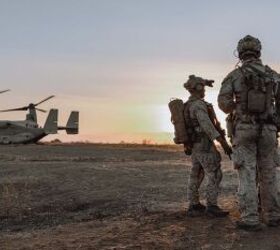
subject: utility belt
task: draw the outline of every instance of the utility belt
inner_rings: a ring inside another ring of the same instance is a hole
[[[213,147],[214,143],[210,140],[206,134],[202,132],[197,132],[199,133],[195,133],[195,138],[193,144],[193,152],[207,153],[211,152],[211,150]]]
[[[226,120],[227,134],[230,139],[235,135],[235,128],[237,123],[240,122],[247,124],[258,124],[262,126],[260,126],[260,130],[262,129],[263,125],[275,125],[279,131],[280,126],[277,126],[277,123],[275,117],[270,116],[265,119],[258,117],[260,116],[254,115],[247,116],[245,115],[241,115],[237,116],[232,113],[227,116]]]

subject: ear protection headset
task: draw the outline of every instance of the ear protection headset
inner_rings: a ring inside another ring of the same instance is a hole
[[[202,89],[204,88],[203,84],[199,83],[197,84],[196,84],[194,89],[198,91],[204,90]]]

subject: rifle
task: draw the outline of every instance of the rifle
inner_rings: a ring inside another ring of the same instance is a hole
[[[228,156],[231,161],[231,156],[232,150],[230,146],[228,144],[226,140],[226,133],[224,129],[221,126],[220,122],[218,120],[212,104],[208,103],[207,104],[208,114],[210,119],[212,122],[214,126],[220,135],[222,139],[221,146],[223,147],[224,151]]]

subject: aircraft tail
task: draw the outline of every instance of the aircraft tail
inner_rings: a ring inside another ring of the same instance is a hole
[[[66,130],[66,133],[69,134],[78,134],[79,130],[79,112],[77,111],[72,111],[67,122],[66,126],[59,126],[58,129],[61,130]]]
[[[56,109],[51,109],[48,116],[44,126],[45,133],[48,134],[56,134],[58,129],[58,124],[57,126],[58,120],[58,110]]]
[[[79,130],[79,112],[77,111],[72,111],[67,122],[66,126],[66,130],[67,134],[78,134]]]

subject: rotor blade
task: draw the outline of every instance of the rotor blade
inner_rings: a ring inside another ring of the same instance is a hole
[[[0,112],[4,112],[17,111],[25,111],[29,108],[27,107],[22,107],[22,108],[8,109],[4,110],[0,110]]]
[[[37,110],[41,112],[42,112],[46,113],[47,111],[43,109],[38,108],[34,108]]]
[[[8,89],[6,90],[0,91],[0,94],[10,91],[10,89]]]
[[[56,96],[52,95],[44,99],[36,104],[33,105],[36,106]]]

